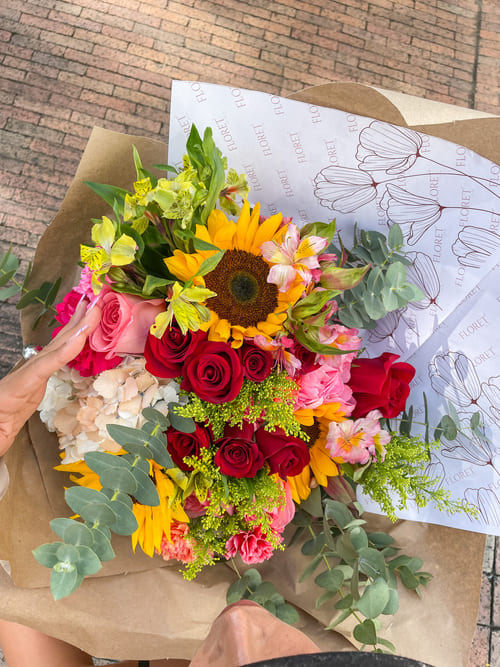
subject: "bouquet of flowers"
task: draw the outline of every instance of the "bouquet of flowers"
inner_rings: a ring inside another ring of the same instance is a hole
[[[407,280],[402,231],[394,224],[387,235],[355,229],[351,245],[335,231],[335,223],[316,222],[300,228],[282,213],[263,218],[258,202],[250,206],[246,178],[229,167],[207,128],[202,138],[193,125],[189,136],[182,170],[155,164],[167,176],[155,177],[133,151],[137,177],[132,193],[110,185],[87,184],[107,201],[113,213],[93,221],[92,244],[81,246],[81,278],[56,307],[56,335],[82,301],[102,308],[101,321],[78,357],[51,378],[39,412],[43,423],[58,435],[62,461],[58,469],[69,472],[75,485],[65,491],[65,500],[77,518],[57,518],[50,525],[61,541],[39,547],[34,554],[39,563],[51,569],[51,589],[56,600],[70,594],[114,556],[110,534],[131,535],[133,549],[180,562],[188,580],[206,566],[238,556],[247,566],[260,563],[285,548],[284,529],[290,524],[309,537],[301,551],[312,559],[302,578],[321,570],[314,580],[321,590],[318,606],[334,598],[338,615],[331,628],[353,614],[358,622],[353,635],[362,644],[394,648],[377,634],[377,616],[397,611],[397,580],[415,591],[430,580],[419,559],[401,555],[386,533],[368,533],[355,492],[357,487],[377,501],[390,518],[411,499],[421,506],[431,501],[451,512],[460,508],[425,472],[437,440],[411,435],[412,409],[405,409],[415,369],[390,352],[373,359],[364,357],[359,329],[372,329],[380,318],[426,295]],[[250,596],[284,620],[294,621],[295,611],[252,567],[229,589],[228,601]],[[9,275],[13,256],[3,260],[2,274]],[[438,439],[448,421],[444,420],[434,435]]]

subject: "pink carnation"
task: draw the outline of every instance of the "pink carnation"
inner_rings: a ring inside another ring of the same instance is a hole
[[[319,330],[319,342],[343,350],[353,350],[353,352],[339,355],[318,355],[317,362],[339,370],[342,380],[345,384],[349,381],[351,364],[356,357],[361,344],[361,340],[358,335],[358,330],[353,328],[348,328],[344,326],[335,324],[337,325],[326,325]]]
[[[164,560],[176,559],[184,563],[190,563],[194,561],[193,544],[193,540],[187,537],[189,531],[189,527],[186,523],[174,522],[170,526],[170,541],[164,533],[161,544],[161,554]]]
[[[87,267],[89,266],[84,266],[81,272],[80,279],[78,285],[73,290],[87,297],[87,298],[92,299],[94,295],[92,287],[92,271]]]
[[[95,351],[90,348],[88,341],[86,341],[82,351],[71,361],[67,365],[76,370],[84,377],[89,377],[99,375],[104,371],[116,367],[123,359],[117,355],[107,359],[104,353]],[[54,329],[52,335],[53,339],[58,333],[70,320],[79,302],[84,299],[88,306],[92,295],[86,296],[80,288],[81,282],[80,285],[67,293],[62,302],[56,305],[57,314],[54,318],[62,325]]]
[[[256,526],[247,532],[241,532],[231,537],[226,543],[226,559],[234,558],[239,553],[244,563],[249,565],[259,563],[269,559],[273,554],[273,548],[267,540],[265,535],[263,535],[260,527]]]
[[[346,415],[350,415],[354,407],[354,403],[351,389],[343,383],[341,372],[337,369],[329,366],[323,365],[301,376],[299,382],[299,393],[297,397],[296,409],[313,409],[327,403],[339,403],[341,408]]]

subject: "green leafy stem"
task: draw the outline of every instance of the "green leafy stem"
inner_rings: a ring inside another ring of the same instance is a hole
[[[23,295],[16,304],[16,307],[19,311],[29,305],[36,303],[41,305],[41,311],[33,323],[32,329],[35,329],[43,316],[50,311],[57,312],[53,305],[59,290],[61,282],[61,277],[53,283],[47,281],[42,283],[40,287],[30,290],[26,286],[28,280],[31,272],[31,262],[28,266],[28,269],[25,277],[21,280],[16,278],[19,268],[19,260],[10,249],[0,257],[0,292],[0,302],[23,292]]]

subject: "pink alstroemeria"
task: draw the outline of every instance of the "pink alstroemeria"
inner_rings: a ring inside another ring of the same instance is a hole
[[[275,339],[268,341],[264,336],[259,334],[253,338],[253,341],[258,347],[271,353],[273,357],[281,367],[285,369],[290,377],[294,377],[296,373],[301,367],[301,361],[292,353],[295,346],[295,342],[292,338],[278,334]]]
[[[328,239],[312,235],[301,239],[298,227],[292,223],[288,227],[282,244],[278,245],[275,241],[268,241],[262,244],[261,248],[262,256],[268,261],[273,264],[268,275],[268,282],[276,284],[281,292],[286,292],[291,286],[298,272],[306,286],[310,283],[313,277],[312,270],[319,268],[318,254],[328,245]]]
[[[382,415],[379,411],[373,410],[366,417],[355,420],[347,419],[340,423],[330,422],[326,446],[334,460],[339,457],[345,461],[353,464],[357,463],[364,465],[372,458],[379,457],[383,462],[385,455],[385,446],[390,440],[391,435],[380,427],[380,419]]]

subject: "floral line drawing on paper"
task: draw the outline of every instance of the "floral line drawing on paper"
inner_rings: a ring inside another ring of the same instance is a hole
[[[472,415],[467,411],[472,408],[478,410],[484,422],[485,417],[491,418],[498,423],[499,411],[497,407],[500,388],[498,384],[498,377],[489,378],[487,382],[481,382],[473,362],[463,353],[450,351],[446,353],[435,355],[429,366],[429,375],[432,387],[436,393],[463,410],[460,422],[460,427],[468,428]],[[481,430],[471,430],[470,436],[458,431],[454,442],[442,447],[441,454],[448,458],[456,459],[480,466],[490,466],[500,475],[500,452],[487,437],[484,426]]]
[[[493,526],[500,524],[500,499],[494,490],[483,487],[478,488],[466,488],[463,496],[464,502],[478,508],[480,518],[484,524]]]
[[[393,183],[400,180],[402,174],[407,178],[435,177],[442,175],[471,180],[499,200],[500,193],[491,188],[498,185],[493,181],[470,175],[454,167],[440,163],[422,154],[423,136],[413,130],[392,125],[374,120],[368,127],[361,130],[356,155],[359,164],[356,168],[330,165],[320,170],[314,178],[314,194],[321,206],[346,214],[351,213],[379,197],[378,189],[380,185],[385,188],[380,201],[380,207],[386,211],[388,222],[400,224],[406,241],[410,245],[415,245],[443,215],[446,210],[463,210],[463,203],[456,205],[442,203],[435,199],[412,192]],[[410,174],[406,173],[415,165],[418,159],[423,159],[445,170]],[[486,209],[467,205],[467,210],[480,214],[500,215],[500,211]],[[371,172],[382,172],[395,178],[375,178]],[[467,246],[476,243],[467,237],[463,242]],[[495,232],[489,232],[496,237]]]

